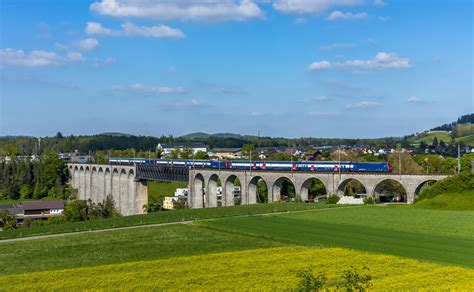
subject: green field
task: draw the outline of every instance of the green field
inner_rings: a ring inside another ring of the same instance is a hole
[[[273,247],[281,245],[277,242],[232,234],[211,230],[206,228],[188,225],[174,225],[159,227],[112,231],[92,234],[84,234],[9,243],[0,243],[0,263],[9,263],[0,269],[0,275],[70,268],[93,266],[134,261],[177,257],[260,248]]]
[[[428,144],[432,144],[433,141],[435,137],[440,141],[449,142],[451,141],[451,137],[450,132],[446,131],[431,131],[429,132],[423,133],[410,139],[411,142],[417,143],[421,143],[422,141]]]
[[[462,211],[469,210],[474,211],[474,191],[467,191],[459,194],[457,193],[451,193],[438,195],[432,198],[428,198],[420,201],[414,204],[414,207],[419,208],[432,209],[451,210],[455,210]]]
[[[472,134],[470,135],[458,138],[456,138],[456,142],[463,142],[468,145],[472,147],[474,147],[474,135]]]
[[[428,210],[408,208],[362,207],[349,209],[335,209],[328,212],[316,212],[263,217],[231,218],[199,223],[205,226],[218,230],[297,244],[338,247],[342,247],[420,259],[460,265],[474,267],[474,212],[463,212]]]
[[[32,227],[0,232],[0,240],[5,239],[40,235],[75,232],[131,226],[175,222],[203,219],[217,218],[257,214],[264,214],[268,213],[327,208],[342,207],[339,205],[330,205],[295,203],[274,203],[272,204],[261,204],[242,206],[234,206],[222,208],[190,209],[170,211],[164,211],[140,215],[103,219],[99,219],[56,225],[49,225]]]
[[[148,194],[149,202],[156,202],[160,200],[162,198],[166,196],[173,196],[177,188],[186,188],[188,183],[184,182],[166,182],[148,181]]]
[[[279,214],[255,215],[196,221],[192,223],[122,230],[116,230],[10,242],[0,240],[0,262],[5,263],[0,270],[0,284],[3,289],[43,290],[52,288],[64,290],[120,288],[125,289],[198,289],[227,290],[232,289],[257,290],[277,288],[294,289],[298,280],[292,270],[314,265],[321,271],[327,272],[330,279],[330,287],[336,287],[342,270],[352,267],[360,268],[368,266],[374,279],[374,289],[454,288],[470,290],[473,286],[468,279],[474,277],[474,211],[445,211],[404,207],[360,206],[344,208],[333,208],[329,205],[289,204],[272,204],[191,210],[164,213],[206,217],[213,211],[226,216],[241,215],[264,210],[293,207],[297,209],[317,205],[319,209]]]

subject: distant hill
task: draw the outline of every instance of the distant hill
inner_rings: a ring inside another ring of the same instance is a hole
[[[208,139],[209,137],[226,138],[234,138],[239,139],[243,137],[243,136],[239,134],[229,133],[220,133],[210,134],[202,132],[198,132],[189,134],[181,136],[180,137],[180,138],[185,139]]]
[[[457,143],[462,142],[469,146],[474,147],[474,114],[469,114],[461,117],[455,122],[434,128],[429,131],[420,134],[416,136],[410,138],[409,141],[413,143],[421,143],[422,141],[428,144],[432,143],[435,137],[436,137],[438,141],[451,142],[453,137]]]
[[[429,131],[451,131],[459,124],[474,124],[474,113],[472,113],[470,114],[464,115],[458,118],[456,122],[454,122],[433,128]]]
[[[121,137],[132,137],[136,135],[133,135],[124,133],[116,132],[103,132],[105,133],[96,134],[99,136],[104,136]]]

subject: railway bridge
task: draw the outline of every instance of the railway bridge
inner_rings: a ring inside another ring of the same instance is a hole
[[[113,197],[118,211],[123,215],[143,214],[143,206],[148,203],[147,180],[162,181],[175,181],[188,182],[188,207],[193,208],[202,208],[234,205],[234,190],[236,186],[240,186],[240,204],[257,204],[257,190],[258,182],[263,180],[267,186],[268,192],[268,202],[280,201],[283,182],[288,180],[293,185],[298,199],[303,201],[308,200],[309,190],[313,181],[318,180],[323,184],[328,195],[334,194],[340,196],[344,195],[344,190],[349,181],[355,180],[362,184],[368,196],[376,196],[378,187],[388,181],[394,181],[400,183],[406,191],[407,197],[407,203],[413,203],[414,199],[424,185],[430,182],[435,181],[448,177],[447,175],[406,175],[384,174],[342,173],[293,172],[236,170],[232,169],[189,169],[184,167],[139,165],[134,166],[87,164],[67,164],[71,179],[70,183],[72,187],[78,189],[78,199],[87,200],[89,199],[96,203],[102,202],[109,194]],[[222,196],[218,196],[217,189],[219,183],[222,187]]]

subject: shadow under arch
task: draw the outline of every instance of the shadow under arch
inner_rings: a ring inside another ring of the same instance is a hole
[[[248,187],[249,201],[250,201],[258,203],[268,203],[269,201],[268,185],[264,179],[260,176],[254,176],[250,181]]]
[[[237,205],[241,205],[242,203],[241,188],[241,183],[239,179],[236,175],[231,175],[226,179],[224,187],[225,189],[225,195],[224,193],[226,206]]]
[[[327,196],[327,191],[326,187],[322,181],[318,178],[314,177],[307,179],[302,185],[301,189],[299,193],[300,195],[300,199],[304,202],[314,202],[324,198]]]
[[[374,199],[382,203],[407,203],[407,191],[403,184],[397,180],[393,179],[386,179],[376,184],[374,188]]]
[[[340,183],[337,190],[337,194],[339,197],[344,196],[368,196],[367,188],[365,186],[362,182],[356,179],[352,178],[347,178],[349,179],[346,179]]]
[[[296,201],[298,198],[294,184],[289,177],[285,177],[284,176],[279,178],[273,183],[272,190],[273,201]]]

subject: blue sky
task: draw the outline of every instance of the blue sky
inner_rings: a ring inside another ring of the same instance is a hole
[[[199,131],[212,133],[227,132],[293,137],[374,137],[397,136],[418,132],[454,120],[460,115],[473,112],[473,1],[317,0],[122,0],[68,1],[0,0],[1,41],[0,46],[0,135],[52,135],[59,131],[65,134],[89,134],[113,131],[144,135],[179,135]]]

